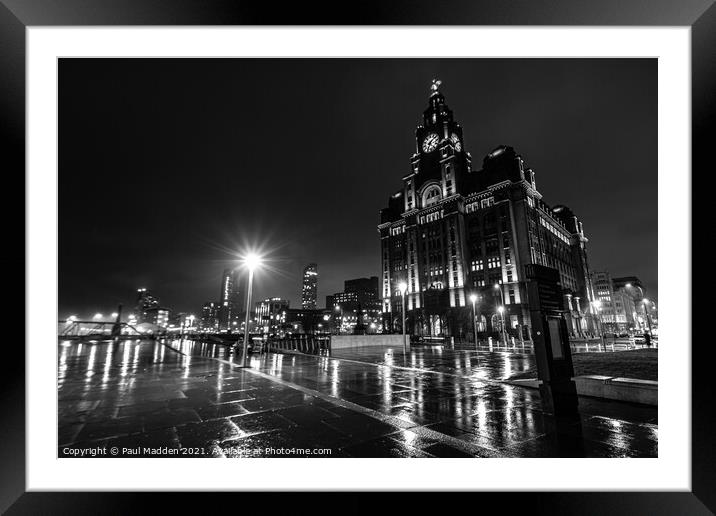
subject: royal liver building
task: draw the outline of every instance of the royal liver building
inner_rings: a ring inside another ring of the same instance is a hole
[[[565,294],[564,307],[570,332],[578,336],[595,332],[593,298],[586,252],[586,238],[580,221],[569,208],[562,206],[549,207],[538,190],[534,173],[512,147],[500,146],[485,156],[481,168],[474,170],[470,153],[465,150],[462,128],[455,120],[439,89],[440,81],[433,81],[428,107],[423,114],[423,123],[415,130],[416,150],[411,159],[411,170],[403,179],[403,188],[390,197],[387,208],[381,210],[379,230],[381,241],[381,291],[384,329],[400,332],[402,321],[400,284],[406,284],[406,326],[408,333],[427,336],[467,337],[473,330],[471,294],[476,296],[477,331],[484,335],[501,331],[503,319],[507,334],[530,339],[530,325],[524,265],[534,263],[558,269]]]

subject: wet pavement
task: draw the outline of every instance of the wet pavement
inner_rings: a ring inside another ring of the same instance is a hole
[[[342,350],[331,357],[272,353],[252,356],[250,369],[234,367],[234,357],[224,346],[186,341],[161,343],[152,341],[94,342],[60,341],[59,346],[58,395],[58,456],[255,457],[656,457],[658,436],[657,408],[580,397],[580,417],[568,421],[558,420],[543,412],[538,391],[499,382],[505,377],[534,368],[534,357],[528,353],[486,352],[438,347],[417,347],[404,354],[402,349],[382,348]]]

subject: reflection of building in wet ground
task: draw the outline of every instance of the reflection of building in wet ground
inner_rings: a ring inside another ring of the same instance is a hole
[[[657,408],[580,398],[580,418],[559,423],[543,411],[537,391],[499,383],[504,376],[535,367],[531,355],[420,348],[404,353],[396,349],[340,351],[334,357],[272,354],[252,357],[250,370],[232,367],[234,357],[222,346],[184,341],[164,344],[148,341],[129,341],[116,343],[60,342],[58,387],[59,403],[59,456],[68,456],[68,450],[90,446],[204,448],[210,456],[226,456],[232,449],[269,447],[330,448],[334,457],[501,457],[505,456],[532,457],[580,456],[597,457],[655,457],[657,453]]]

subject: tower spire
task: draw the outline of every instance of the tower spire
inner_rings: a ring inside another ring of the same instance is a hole
[[[439,87],[442,83],[441,80],[437,79],[433,79],[430,88],[432,92],[431,95],[433,95],[439,93]]]

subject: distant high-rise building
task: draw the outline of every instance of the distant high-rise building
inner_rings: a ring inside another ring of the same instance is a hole
[[[219,320],[218,321],[219,309],[218,303],[214,302],[206,302],[202,307],[200,327],[203,331],[214,331],[218,330]]]
[[[136,319],[138,323],[151,322],[156,318],[155,312],[149,312],[159,307],[159,299],[154,296],[145,288],[139,288],[137,291],[137,301],[135,311]]]
[[[149,323],[153,324],[160,327],[165,328],[169,325],[170,310],[167,308],[156,306],[158,307],[153,307],[146,310],[143,315],[144,319],[142,322]]]
[[[302,308],[311,310],[316,309],[317,303],[317,294],[318,268],[316,263],[310,263],[304,268],[303,275],[302,300]]]
[[[233,329],[234,323],[238,324],[241,314],[245,310],[244,303],[245,288],[243,279],[238,270],[232,269],[225,269],[222,276],[220,295],[218,305],[218,324],[220,329],[227,330]]]

